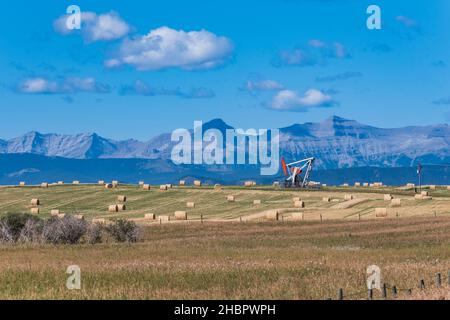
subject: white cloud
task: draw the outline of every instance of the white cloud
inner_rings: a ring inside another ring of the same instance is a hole
[[[81,30],[69,30],[66,26],[66,22],[68,15],[63,15],[54,22],[54,29],[61,34],[66,35],[77,32],[81,32],[86,41],[92,42],[97,41],[109,41],[122,38],[129,33],[131,29],[129,25],[123,20],[120,17],[117,13],[113,12],[98,15],[93,12],[81,12]]]
[[[319,90],[315,89],[310,89],[305,92],[301,97],[295,92],[291,90],[282,90],[277,93],[273,98],[271,102],[270,107],[275,110],[284,111],[307,111],[308,108],[313,107],[321,107],[330,106],[334,104],[332,97],[326,94]]]
[[[81,92],[102,93],[108,93],[110,90],[109,86],[98,82],[93,78],[83,78],[75,77],[67,78],[61,81],[55,81],[37,77],[38,78],[28,78],[23,80],[17,87],[18,92],[30,94],[69,94]]]
[[[233,49],[233,45],[228,38],[218,36],[206,30],[184,32],[183,30],[175,30],[168,27],[160,27],[160,28],[152,30],[146,35],[131,39],[125,39],[121,45],[118,54],[110,60],[105,61],[105,67],[116,67],[122,65],[130,65],[139,70],[155,70],[167,68],[180,68],[189,70],[196,69],[206,69],[215,67],[223,63],[230,55]]]
[[[243,89],[249,91],[249,92],[260,91],[268,91],[279,90],[283,88],[281,84],[276,81],[267,79],[263,79],[265,80],[247,80],[247,81],[244,86]]]

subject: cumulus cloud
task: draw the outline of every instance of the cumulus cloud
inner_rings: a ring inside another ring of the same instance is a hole
[[[332,82],[336,81],[345,80],[352,78],[361,77],[363,73],[359,72],[345,72],[343,73],[342,73],[330,76],[316,77],[315,81],[316,80],[318,82]]]
[[[275,67],[290,66],[303,66],[301,67],[326,64],[331,59],[342,59],[350,57],[344,45],[338,42],[330,43],[315,39],[308,41],[307,46],[295,48],[290,50],[283,50],[279,52],[277,56],[273,59],[272,63]]]
[[[98,15],[93,12],[81,12],[81,30],[71,30],[66,27],[66,22],[69,15],[63,15],[54,22],[54,27],[57,32],[63,35],[66,35],[74,33],[81,33],[85,40],[89,42],[100,41],[109,41],[122,38],[130,32],[131,28],[117,13],[111,12]]]
[[[277,93],[273,98],[270,104],[270,108],[275,110],[282,111],[291,111],[304,112],[313,107],[328,107],[333,105],[336,103],[331,96],[319,90],[315,89],[311,89],[306,91],[302,96],[298,95],[295,91],[289,90],[282,90]]]
[[[143,81],[138,80],[132,85],[123,85],[118,92],[122,95],[132,95],[155,96],[159,95],[176,96],[188,99],[200,99],[211,98],[215,96],[215,93],[211,89],[202,87],[193,88],[188,91],[184,91],[179,88],[171,89],[162,88],[158,87],[153,87],[149,85]]]
[[[50,80],[45,78],[35,77],[37,78],[28,78],[19,83],[16,90],[21,93],[32,94],[72,94],[81,92],[100,93],[106,93],[110,92],[109,86],[105,84],[97,82],[94,78],[82,78],[76,77],[66,78],[61,81]]]
[[[145,35],[123,40],[116,56],[104,62],[106,67],[117,67],[123,65],[129,65],[139,70],[156,70],[168,68],[180,68],[188,70],[197,69],[207,69],[215,67],[223,63],[231,54],[233,50],[233,46],[229,38],[218,36],[206,30],[192,31],[175,30],[168,27],[161,27],[150,31],[147,35]]]
[[[245,83],[240,89],[244,91],[247,91],[252,93],[260,91],[271,91],[280,90],[284,88],[281,84],[274,80],[266,79],[250,79],[245,82]]]

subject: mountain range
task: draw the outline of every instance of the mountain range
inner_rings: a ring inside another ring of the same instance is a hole
[[[295,124],[280,129],[280,153],[288,161],[296,160],[312,156],[316,158],[315,170],[330,170],[365,167],[392,168],[414,166],[418,163],[446,166],[450,161],[450,127],[446,124],[423,126],[412,126],[400,128],[379,128],[363,124],[356,121],[334,116],[318,123]],[[159,172],[164,171],[175,179],[181,176],[209,176],[212,180],[215,174],[217,179],[228,176],[230,181],[241,179],[246,175],[258,178],[256,166],[223,165],[205,166],[175,166],[170,160],[170,155],[173,145],[170,133],[162,133],[147,141],[140,141],[132,139],[119,141],[102,137],[95,133],[78,134],[74,135],[44,134],[37,132],[30,132],[22,136],[7,140],[0,140],[0,155],[3,162],[14,159],[19,155],[23,155],[22,159],[37,159],[41,162],[48,158],[59,158],[77,160],[91,160],[91,164],[113,159],[124,160],[120,163],[145,163],[149,172]],[[15,168],[13,172],[0,172],[8,177],[7,181],[11,181],[11,174],[15,179],[38,170],[32,163],[23,163],[24,168]],[[215,119],[203,124],[203,132],[212,127],[222,132],[233,127],[220,119]],[[96,175],[94,165],[92,175]],[[79,165],[84,162],[76,161]]]

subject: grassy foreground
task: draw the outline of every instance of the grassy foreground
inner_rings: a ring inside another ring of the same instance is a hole
[[[237,223],[171,224],[146,227],[144,240],[134,245],[111,243],[95,245],[59,246],[0,246],[0,299],[313,299],[336,298],[338,288],[343,288],[345,297],[349,299],[365,299],[366,267],[376,263],[381,269],[383,281],[401,288],[417,288],[419,279],[425,279],[428,288],[437,272],[443,273],[445,284],[447,273],[450,269],[450,217],[429,217],[425,218],[391,219],[357,221],[291,222]],[[75,264],[81,267],[82,290],[66,290],[66,267]],[[425,291],[413,296],[420,298],[441,298],[448,294],[450,287],[446,287],[438,292],[430,290],[430,295]],[[402,293],[399,298],[409,298]],[[376,291],[375,298],[380,296]]]

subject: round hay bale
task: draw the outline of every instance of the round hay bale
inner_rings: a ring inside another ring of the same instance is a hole
[[[95,224],[106,224],[106,219],[102,218],[96,218],[92,220],[92,223]]]
[[[105,183],[105,181],[103,180],[99,180],[98,183],[98,185],[104,185]]]
[[[107,183],[106,185],[105,183],[105,188],[108,189],[112,189],[113,188],[113,184],[109,183]]]
[[[120,202],[125,202],[127,201],[127,197],[124,195],[118,195],[117,200]]]
[[[75,181],[74,180],[72,184],[76,185],[80,184],[80,181],[76,180]]]
[[[186,185],[186,181],[184,180],[180,180],[179,182],[179,186],[185,186]]]
[[[162,191],[164,191],[168,190],[168,189],[167,185],[160,185],[160,186],[159,190]]]
[[[349,200],[353,200],[354,199],[353,195],[349,194],[345,194],[347,195],[344,195],[344,200],[349,201]]]
[[[260,205],[261,204],[261,200],[259,199],[255,199],[257,200],[253,200],[253,205]]]
[[[109,205],[108,207],[108,211],[111,212],[117,212],[118,210],[118,206],[114,204],[115,205]]]
[[[226,200],[229,202],[235,202],[235,196],[230,195],[226,197]]]
[[[40,205],[40,200],[38,198],[35,198],[31,199],[30,203],[32,206],[36,206]]]
[[[58,181],[57,184],[59,185],[63,185],[64,183],[64,181]]]
[[[360,187],[361,185],[361,183],[359,182],[355,182],[354,185],[356,187]]]
[[[158,215],[158,220],[161,222],[166,222],[170,221],[170,216],[166,215],[160,215],[159,217]]]
[[[118,187],[119,183],[119,181],[115,180],[113,180],[112,183],[111,183],[114,188]]]
[[[400,207],[401,205],[401,199],[397,198],[393,199],[391,201],[391,207]]]
[[[302,201],[295,201],[294,203],[294,207],[299,208],[304,208],[305,206],[304,202]]]
[[[76,214],[75,216],[74,214],[74,218],[78,220],[84,220],[84,215],[80,214]]]
[[[431,190],[436,190],[436,185],[430,185],[429,188]]]
[[[195,202],[187,202],[186,205],[188,208],[195,208]]]
[[[301,201],[301,198],[299,197],[293,197],[292,200],[293,202],[300,201]]]
[[[186,211],[175,211],[174,216],[176,220],[187,220],[187,215]]]
[[[274,211],[270,211],[266,213],[266,219],[269,220],[274,221],[278,221],[279,219],[279,212],[276,210],[272,210]]]
[[[40,209],[36,207],[32,208],[30,210],[31,215],[32,214],[38,214],[40,213]]]
[[[394,197],[390,194],[384,194],[384,200],[387,201],[391,201],[393,198]]]
[[[65,217],[67,215],[63,213],[61,213],[57,215],[56,216],[61,219]]]
[[[194,180],[194,186],[200,187],[202,184],[203,183],[199,180]]]
[[[139,186],[143,186],[145,184],[144,181],[139,181],[138,184]]]
[[[245,187],[252,187],[253,185],[253,181],[245,181],[244,184]]]
[[[214,186],[214,190],[217,191],[221,191],[222,190],[222,186],[219,184],[215,184]]]
[[[428,196],[429,195],[428,191],[421,191],[421,195],[424,196]]]
[[[450,190],[450,186],[447,186],[447,190]]]
[[[331,200],[331,198],[329,197],[323,197],[322,200],[324,202],[330,202]]]
[[[49,184],[47,182],[43,182],[42,184],[41,182],[41,187],[44,188],[48,188]]]
[[[344,183],[343,185],[342,183],[342,187],[349,187],[349,184],[348,183]]]
[[[301,212],[293,212],[291,215],[292,219],[295,220],[303,220],[303,213]]]
[[[21,181],[20,183],[19,181],[19,186],[24,186],[27,184],[25,182]]]
[[[58,209],[52,209],[50,212],[50,213],[52,216],[56,216],[60,214],[60,210]]]
[[[155,220],[155,214],[153,213],[148,213],[144,215],[144,218],[147,219],[151,220]]]
[[[167,188],[170,189],[173,187],[172,184],[166,184]]]
[[[126,205],[124,204],[117,204],[117,210],[120,211],[125,211],[126,209]]]
[[[149,184],[145,184],[142,186],[143,190],[150,190],[150,188],[151,188]]]
[[[375,213],[376,217],[387,217],[387,208],[375,208]]]

